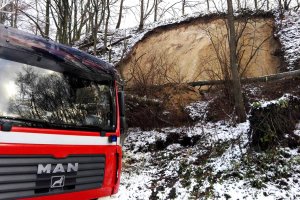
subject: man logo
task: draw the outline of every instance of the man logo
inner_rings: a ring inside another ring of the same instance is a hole
[[[52,176],[51,179],[51,188],[60,188],[64,187],[65,180],[65,176],[61,175],[63,176]]]
[[[37,174],[49,174],[51,173],[56,174],[54,173],[76,172],[78,171],[78,163],[67,163],[67,164],[66,168],[62,163],[54,164],[55,165],[49,164],[38,164],[38,167]]]

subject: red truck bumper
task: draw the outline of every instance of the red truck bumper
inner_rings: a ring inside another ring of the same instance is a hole
[[[92,189],[76,191],[72,190],[68,191],[59,191],[57,194],[52,192],[32,195],[33,196],[21,196],[16,199],[37,200],[41,199],[46,200],[75,200],[96,199],[100,197],[109,196],[113,194],[117,193],[119,186],[120,181],[121,165],[122,151],[120,145],[106,146],[89,146],[79,145],[75,146],[69,145],[42,145],[20,144],[0,144],[0,159],[2,158],[6,159],[6,157],[10,158],[26,156],[38,156],[36,157],[50,156],[59,161],[74,155],[86,155],[90,156],[97,155],[103,155],[105,158],[105,168],[103,176],[103,181],[100,188],[96,188]],[[80,163],[79,165],[79,171],[80,169]],[[0,175],[0,181],[1,179],[1,173]]]

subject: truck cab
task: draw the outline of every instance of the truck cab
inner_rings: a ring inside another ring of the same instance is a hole
[[[76,49],[33,35],[0,24],[0,199],[56,199],[70,199],[74,200],[95,199],[117,193],[120,180],[122,152],[120,142],[120,136],[125,127],[124,100],[124,94],[120,89],[120,80],[117,72],[113,66],[97,58]]]

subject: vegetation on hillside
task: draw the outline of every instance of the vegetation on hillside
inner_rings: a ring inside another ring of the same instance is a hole
[[[299,2],[291,0],[263,1],[254,0],[250,5],[247,1],[237,0],[234,5],[228,0],[229,13],[223,6],[225,1],[219,0],[198,2],[185,0],[179,1],[180,9],[174,5],[167,7],[159,7],[165,2],[156,0],[150,1],[141,0],[134,10],[124,7],[123,1],[102,0],[66,1],[51,0],[39,1],[14,1],[0,2],[0,22],[20,29],[24,23],[27,29],[37,34],[69,45],[73,45],[94,55],[119,65],[128,58],[134,65],[129,77],[124,77],[127,102],[127,118],[130,129],[124,145],[124,168],[119,196],[122,199],[213,199],[262,198],[295,199],[300,198],[299,176],[300,172],[300,132],[299,128],[300,112],[300,80],[298,75],[271,81],[240,83],[240,79],[258,51],[263,51],[262,44],[268,41],[268,37],[258,45],[245,42],[242,36],[251,18],[258,16],[274,17],[275,25],[274,35],[281,45],[280,49],[273,53],[281,58],[280,72],[299,69],[300,63],[299,49],[300,39],[299,35],[300,7]],[[188,84],[178,71],[173,72],[176,76],[169,76],[170,67],[164,63],[164,56],[152,56],[147,68],[138,62],[141,57],[133,58],[131,48],[138,42],[142,42],[152,35],[183,24],[207,22],[217,17],[226,24],[225,39],[216,37],[208,30],[209,39],[213,44],[221,74],[212,76],[212,80],[221,80],[222,84],[213,85],[208,84],[206,88]],[[119,29],[122,22],[122,14],[127,9],[136,14],[139,26],[126,30]],[[206,9],[206,13],[196,14],[192,17],[185,16],[188,7],[199,6]],[[245,46],[250,46],[252,50],[245,63],[241,63]],[[174,23],[158,21],[160,16],[162,20],[167,13],[173,13]],[[152,15],[154,24],[146,25]],[[113,20],[113,16],[118,16],[118,20]],[[110,30],[115,26],[119,30]]]

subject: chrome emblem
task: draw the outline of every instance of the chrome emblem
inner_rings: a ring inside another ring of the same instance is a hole
[[[65,168],[64,165],[61,163],[57,163],[59,164],[54,165],[56,164],[38,164],[38,167],[37,174],[48,174],[53,173],[51,174],[59,173],[63,173],[68,172],[66,173],[73,172],[77,172],[78,170],[78,163],[67,163],[67,165]]]
[[[64,187],[65,180],[65,176],[63,175],[61,176],[52,176],[51,179],[51,188],[60,188]]]

